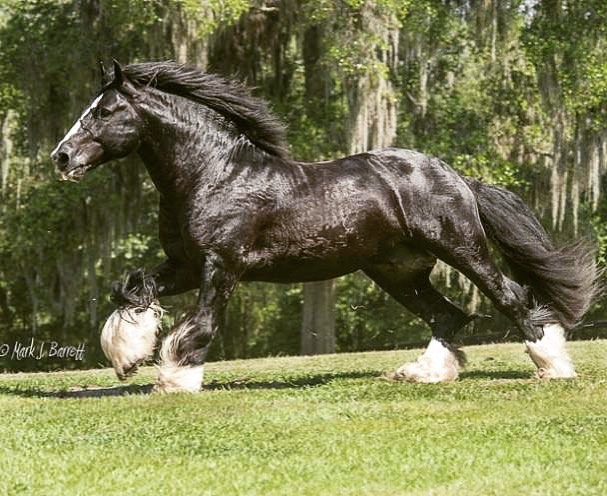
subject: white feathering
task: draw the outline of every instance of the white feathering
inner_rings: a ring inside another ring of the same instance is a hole
[[[134,372],[137,366],[151,357],[154,351],[160,321],[163,311],[159,305],[153,305],[146,309],[135,308],[115,310],[107,320],[102,330],[100,339],[102,348],[106,357],[110,360],[117,376],[122,379]]]
[[[536,342],[526,341],[527,350],[531,358],[538,368],[537,373],[537,377],[548,379],[561,379],[576,378],[576,373],[573,364],[566,350],[566,343],[565,332],[563,328],[560,324],[543,325],[544,336]]]
[[[194,393],[199,392],[202,386],[204,371],[204,366],[173,366],[161,365],[159,369],[157,381],[154,387],[154,391],[162,393],[185,392]]]
[[[447,347],[437,339],[432,338],[425,352],[416,361],[403,365],[391,375],[392,379],[423,383],[431,383],[448,382],[456,380],[459,375],[459,363],[456,353]]]
[[[165,339],[162,344],[160,352],[160,365],[158,369],[158,377],[153,391],[164,393],[183,392],[188,392],[192,393],[200,391],[202,386],[204,371],[203,365],[193,366],[181,365],[177,356],[177,345],[182,337],[193,330],[194,326],[189,320],[185,320],[176,327]]]

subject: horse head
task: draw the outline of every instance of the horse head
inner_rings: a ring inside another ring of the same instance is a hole
[[[102,65],[102,77],[106,82],[98,95],[84,111],[72,127],[51,153],[51,158],[58,172],[64,180],[80,180],[87,171],[111,160],[124,157],[139,148],[143,122],[133,106],[140,93],[132,82],[127,78],[118,62],[114,61],[113,75],[108,78]]]

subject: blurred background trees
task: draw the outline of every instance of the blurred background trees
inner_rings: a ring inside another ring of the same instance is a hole
[[[162,258],[156,234],[157,195],[136,156],[102,167],[77,185],[58,182],[48,159],[49,152],[99,88],[97,61],[115,58],[124,63],[153,59],[173,59],[246,81],[288,124],[292,156],[312,161],[393,145],[440,156],[461,172],[511,188],[523,196],[560,241],[581,234],[599,242],[601,263],[607,246],[607,203],[603,195],[607,155],[607,4],[602,0],[178,0],[0,0],[0,343],[26,339],[57,340],[65,344],[87,341],[86,367],[105,362],[98,346],[99,327],[113,308],[108,299],[110,283],[129,269],[152,266]],[[428,336],[427,328],[361,275],[354,274],[335,281],[309,285],[241,284],[230,305],[225,330],[213,350],[214,359],[263,355],[395,348],[418,342]],[[493,314],[493,319],[476,322],[474,332],[500,339],[510,328],[467,280],[446,266],[439,266],[433,275],[436,284],[468,310]],[[166,300],[173,318],[194,301],[191,294]],[[49,367],[49,363],[15,363],[4,358],[0,368]],[[604,318],[606,310],[600,301],[593,310],[592,318]]]

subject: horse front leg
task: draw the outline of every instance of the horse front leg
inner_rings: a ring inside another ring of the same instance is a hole
[[[198,286],[196,279],[192,277],[193,271],[183,264],[169,259],[147,273],[140,269],[130,273],[125,280],[113,283],[111,299],[118,306],[105,323],[101,335],[101,345],[105,355],[110,360],[118,378],[123,380],[135,373],[139,365],[151,357],[155,349],[160,320],[163,311],[158,302],[158,296],[178,294],[194,288]]]
[[[219,256],[210,253],[204,261],[199,294],[196,310],[189,314],[185,319],[178,323],[162,343],[160,354],[160,366],[157,381],[154,390],[158,392],[195,392],[200,390],[203,379],[203,367],[213,339],[220,329],[223,322],[225,309],[228,300],[233,291],[238,279],[234,272],[226,269],[224,262]]]
[[[198,287],[198,281],[191,267],[187,264],[178,260],[167,259],[147,273],[143,268],[131,271],[123,281],[117,281],[112,284],[111,300],[118,307],[139,307],[146,308],[155,302],[158,297],[176,295]]]

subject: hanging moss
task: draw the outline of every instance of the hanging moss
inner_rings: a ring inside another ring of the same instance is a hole
[[[43,335],[90,336],[94,346],[98,322],[109,311],[108,286],[124,269],[151,265],[162,257],[156,235],[156,192],[137,160],[128,160],[102,168],[75,188],[57,183],[46,156],[98,88],[97,61],[114,57],[121,61],[173,58],[245,80],[288,122],[292,155],[305,160],[318,160],[394,144],[441,156],[462,172],[516,189],[564,238],[573,232],[588,234],[588,218],[594,218],[592,232],[607,247],[601,216],[604,208],[603,179],[607,163],[607,117],[606,4],[601,0],[578,2],[445,2],[441,0],[320,0],[104,1],[4,1],[0,21],[0,212],[0,333],[35,331]],[[301,287],[283,289],[256,285],[242,288],[229,311],[229,330],[217,354],[231,356],[280,351],[279,330],[292,339],[299,333]],[[358,329],[337,338],[339,346],[378,346],[380,337],[364,341],[360,330],[379,335],[384,326],[423,329],[420,324],[390,307],[398,317],[373,320],[373,315],[354,314],[346,299],[362,288],[362,304],[389,305],[371,284],[352,277],[343,282],[344,297],[338,294],[338,321]],[[435,281],[471,310],[487,305],[467,280],[444,268]],[[173,303],[179,309],[185,301],[177,298]]]

